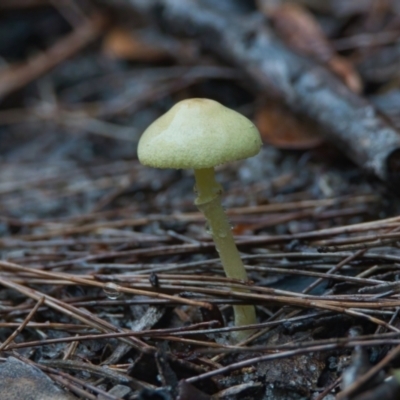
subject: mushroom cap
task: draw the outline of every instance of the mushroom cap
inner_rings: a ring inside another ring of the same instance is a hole
[[[158,168],[197,169],[209,168],[232,161],[247,158],[258,153],[262,144],[259,132],[255,126],[249,119],[213,100],[200,98],[194,98],[181,101],[175,105],[166,113],[152,123],[141,136],[138,146],[138,158],[142,164]]]

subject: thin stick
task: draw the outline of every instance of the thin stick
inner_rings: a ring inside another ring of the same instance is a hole
[[[23,87],[32,81],[38,78],[53,68],[66,59],[70,57],[96,38],[102,31],[106,23],[106,19],[101,14],[95,14],[85,23],[51,47],[46,51],[35,56],[24,65],[18,66],[12,65],[0,73],[0,99],[11,93]]]
[[[355,392],[359,388],[370,380],[382,369],[391,361],[396,358],[400,355],[400,344],[398,346],[391,350],[391,352],[386,355],[382,360],[373,367],[366,373],[360,377],[348,387],[338,394],[336,398],[338,400],[343,400]]]
[[[36,303],[32,310],[29,313],[24,320],[14,332],[0,345],[0,352],[6,349],[8,346],[15,338],[26,326],[32,318],[37,311],[40,306],[44,303],[44,297],[41,297]]]

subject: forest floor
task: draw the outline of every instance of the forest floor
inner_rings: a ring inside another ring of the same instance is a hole
[[[4,0],[0,2],[0,399],[214,400],[219,399],[292,400],[399,399],[400,390],[400,284],[399,125],[400,3],[396,1],[260,1],[222,0],[217,5],[207,0],[98,1]],[[222,197],[250,282],[226,279],[204,218],[194,205],[194,171],[142,167],[137,158],[137,145],[143,129],[179,101],[193,97],[211,98],[247,116],[258,125],[264,144],[258,156],[217,167],[217,178],[224,188]],[[254,304],[259,324],[240,328],[252,332],[245,341],[236,341],[232,305]]]

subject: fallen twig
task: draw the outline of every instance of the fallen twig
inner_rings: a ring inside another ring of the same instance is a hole
[[[358,165],[389,183],[394,184],[400,180],[399,162],[400,152],[400,134],[378,114],[373,106],[363,98],[353,93],[331,73],[324,68],[290,51],[281,44],[258,15],[250,14],[240,16],[223,13],[212,7],[208,1],[206,6],[200,1],[176,0],[130,0],[126,2],[134,9],[150,18],[172,34],[187,36],[197,39],[203,46],[227,61],[240,67],[255,82],[262,92],[275,96],[285,103],[293,110],[317,122],[328,139],[338,146]]]
[[[97,38],[105,26],[107,20],[103,15],[95,14],[78,28],[73,31],[68,35],[60,40],[46,51],[35,56],[22,65],[16,65],[12,64],[8,67],[0,72],[0,100],[9,94],[23,87],[32,81],[38,78],[53,68],[66,59],[70,57],[96,38]]]

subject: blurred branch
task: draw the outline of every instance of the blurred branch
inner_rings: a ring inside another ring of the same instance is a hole
[[[22,65],[16,65],[12,64],[8,67],[0,71],[0,100],[9,94],[23,87],[43,75],[56,66],[79,51],[88,44],[97,38],[102,31],[106,24],[106,19],[103,15],[95,14],[80,26],[65,37],[61,39],[46,51],[36,55]]]
[[[124,2],[137,12],[153,20],[169,33],[197,39],[203,46],[219,57],[241,68],[257,86],[261,91],[283,102],[296,112],[317,122],[321,129],[329,140],[339,147],[358,165],[382,179],[393,184],[400,180],[400,137],[397,131],[383,118],[378,114],[373,106],[363,98],[351,92],[344,84],[325,68],[288,50],[271,32],[259,14],[233,15],[222,13],[198,0],[128,0]]]

